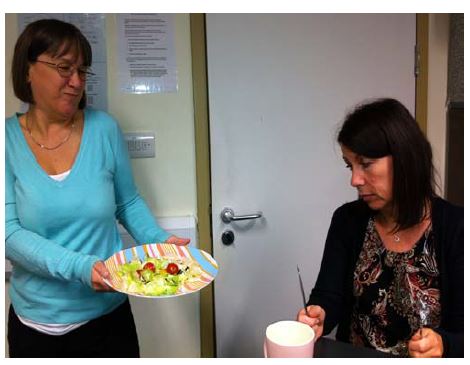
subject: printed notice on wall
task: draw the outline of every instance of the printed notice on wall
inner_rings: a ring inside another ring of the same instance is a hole
[[[107,110],[107,65],[105,35],[105,14],[77,13],[70,14],[52,13],[35,13],[29,14],[23,13],[18,15],[19,32],[21,33],[28,24],[37,20],[51,18],[58,19],[73,24],[80,29],[90,43],[92,50],[92,59],[91,71],[95,74],[88,77],[86,84],[87,106],[102,110]]]
[[[137,94],[175,92],[177,91],[177,72],[175,56],[173,15],[149,13],[147,14],[117,14],[118,38],[118,56],[120,89],[124,92]]]

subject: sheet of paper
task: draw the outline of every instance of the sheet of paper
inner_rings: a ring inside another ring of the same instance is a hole
[[[117,14],[118,40],[118,61],[120,90],[127,93],[134,93],[138,94],[151,93],[177,92],[177,72],[175,56],[173,14],[159,14],[151,13],[149,14]]]
[[[107,63],[105,33],[105,14],[77,13],[70,14],[50,13],[33,13],[31,14],[23,13],[18,15],[19,32],[21,33],[28,24],[34,21],[41,19],[54,18],[74,24],[85,36],[88,40],[92,48],[93,60],[91,71],[96,75],[88,77],[86,87],[87,105],[94,108],[102,110],[107,110],[108,99],[107,96]]]

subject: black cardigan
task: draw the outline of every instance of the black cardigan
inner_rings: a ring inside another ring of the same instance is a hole
[[[354,301],[353,292],[353,274],[363,243],[367,225],[369,219],[374,213],[361,199],[342,206],[335,211],[328,233],[319,274],[309,299],[309,305],[314,304],[320,305],[326,313],[323,333],[327,334],[338,324],[336,339],[349,343],[350,323]],[[464,329],[464,219],[463,208],[455,206],[440,198],[434,198],[432,204],[432,225],[435,239],[437,260],[440,276],[441,326],[435,330],[443,337],[444,357],[463,357],[464,353],[463,333]]]

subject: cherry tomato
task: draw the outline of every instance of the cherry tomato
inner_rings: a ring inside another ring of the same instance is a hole
[[[173,263],[169,263],[166,269],[167,273],[173,275],[177,274],[179,272],[179,268],[177,264]]]
[[[145,270],[149,270],[153,272],[155,272],[155,266],[152,262],[148,262],[144,265],[143,269]]]

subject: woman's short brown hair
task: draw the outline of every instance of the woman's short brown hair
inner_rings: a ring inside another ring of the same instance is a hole
[[[14,92],[17,97],[25,103],[34,104],[31,86],[28,79],[29,65],[37,61],[37,59],[41,54],[46,53],[54,57],[59,57],[71,51],[74,52],[76,59],[81,55],[83,62],[83,66],[91,67],[92,59],[92,52],[91,47],[88,41],[78,28],[69,23],[54,19],[43,19],[31,23],[26,27],[17,40],[14,51],[12,66],[12,77]],[[86,96],[84,92],[78,108],[83,109],[86,105]]]

